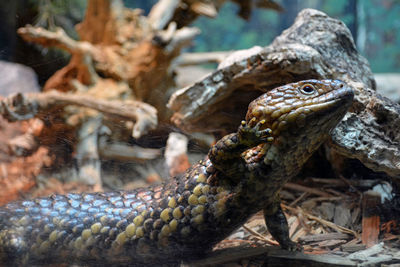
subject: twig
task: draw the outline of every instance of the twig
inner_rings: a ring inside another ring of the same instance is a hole
[[[356,232],[352,230],[335,224],[331,222],[320,218],[310,214],[306,212],[300,208],[295,208],[288,206],[284,204],[281,204],[283,208],[284,208],[293,212],[297,214],[297,213],[301,213],[305,215],[310,219],[314,220],[322,224],[335,230],[339,232],[346,233],[350,234],[356,237],[360,236],[356,233]]]
[[[278,245],[278,243],[266,238],[266,237],[255,231],[248,227],[249,226],[243,225],[243,228],[246,230],[256,238],[261,241],[266,242],[266,243],[272,245],[276,245],[274,246]]]
[[[56,32],[52,32],[40,27],[36,27],[29,25],[19,28],[17,32],[24,40],[31,42],[37,43],[45,47],[57,47],[67,51],[72,54],[75,52],[79,52],[83,54],[89,54],[93,56],[99,53],[99,52],[95,46],[88,42],[74,40],[68,36],[62,28],[57,28]]]
[[[196,35],[200,34],[200,30],[198,28],[192,27],[184,27],[175,31],[171,39],[168,44],[165,48],[165,51],[170,54],[172,54],[175,52],[180,52],[180,49],[190,44],[193,39],[194,39]]]
[[[338,196],[335,196],[331,197],[319,197],[311,198],[310,200],[317,202],[330,201],[338,201],[343,200],[343,198]]]
[[[108,143],[100,139],[99,146],[99,153],[102,158],[107,159],[111,159],[121,161],[144,161],[154,159],[161,155],[161,149],[144,148],[139,146],[126,144],[117,142]]]
[[[339,175],[339,178],[352,189],[356,192],[361,196],[362,194],[362,192],[361,192],[348,181],[343,175]]]
[[[371,179],[361,180],[350,180],[346,179],[346,181],[338,179],[332,178],[318,178],[313,177],[306,179],[306,182],[318,183],[323,184],[330,187],[340,187],[349,186],[349,184],[356,187],[371,187],[378,182],[380,181]]]
[[[214,18],[217,16],[218,12],[217,8],[213,2],[208,2],[210,3],[204,2],[199,1],[194,3],[190,6],[190,9],[197,14],[200,15],[206,16],[210,18]]]
[[[302,185],[291,183],[286,183],[284,186],[284,188],[298,191],[302,192],[306,192],[324,197],[333,197],[333,195],[327,193],[321,190],[304,186]]]
[[[179,0],[160,0],[154,5],[150,11],[148,16],[149,22],[155,30],[162,30],[169,23],[172,18],[174,14],[174,13],[179,6],[180,2]]]
[[[331,193],[336,196],[342,198],[340,199],[344,199],[349,198],[349,196],[345,194],[331,188],[325,190],[330,193]]]
[[[307,192],[303,192],[300,196],[290,203],[289,206],[293,207],[295,205],[300,201],[309,195],[309,193]]]

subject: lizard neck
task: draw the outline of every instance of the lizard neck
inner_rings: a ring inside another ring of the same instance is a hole
[[[249,152],[245,157],[249,169],[242,174],[242,180],[237,186],[236,192],[238,192],[236,197],[241,200],[233,202],[243,205],[243,204],[262,207],[268,204],[279,192],[283,185],[293,177],[298,174],[305,163],[326,138],[326,136],[318,138],[310,138],[303,136],[292,138],[288,136],[282,135],[272,144],[264,144]],[[296,142],[291,142],[291,140],[296,140]]]

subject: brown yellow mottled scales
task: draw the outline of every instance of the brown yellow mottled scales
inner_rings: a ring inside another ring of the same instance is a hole
[[[271,233],[285,249],[295,249],[296,245],[289,239],[287,223],[280,207],[278,193],[284,183],[298,173],[304,163],[326,138],[329,132],[341,119],[352,102],[353,92],[345,83],[335,80],[307,80],[274,89],[254,100],[249,106],[246,118],[235,133],[226,136],[217,142],[210,150],[208,157],[194,166],[183,175],[170,180],[164,184],[130,191],[82,194],[54,195],[49,197],[12,203],[0,208],[0,264],[5,265],[28,265],[55,262],[62,262],[95,265],[110,264],[140,266],[146,263],[162,263],[166,265],[201,255],[240,226],[254,213],[263,209],[267,225]]]

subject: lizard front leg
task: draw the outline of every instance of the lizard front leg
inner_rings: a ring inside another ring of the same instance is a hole
[[[269,231],[273,237],[277,240],[282,248],[291,251],[297,251],[302,250],[301,246],[290,239],[289,234],[288,224],[285,216],[280,205],[281,203],[279,196],[277,195],[274,200],[274,202],[263,209],[265,222]]]
[[[245,163],[241,155],[245,151],[260,144],[272,141],[271,133],[271,129],[261,129],[265,121],[263,120],[256,122],[256,118],[254,118],[248,122],[242,121],[238,131],[224,137],[215,144],[210,150],[208,156],[215,168],[229,176],[237,176],[244,171]]]

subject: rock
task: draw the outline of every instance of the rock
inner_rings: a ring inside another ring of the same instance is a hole
[[[0,80],[0,96],[7,96],[11,94],[19,92],[23,93],[30,92],[40,92],[40,85],[39,87],[37,76],[34,71],[30,68],[26,66],[20,64],[0,61],[0,77],[3,77]]]

